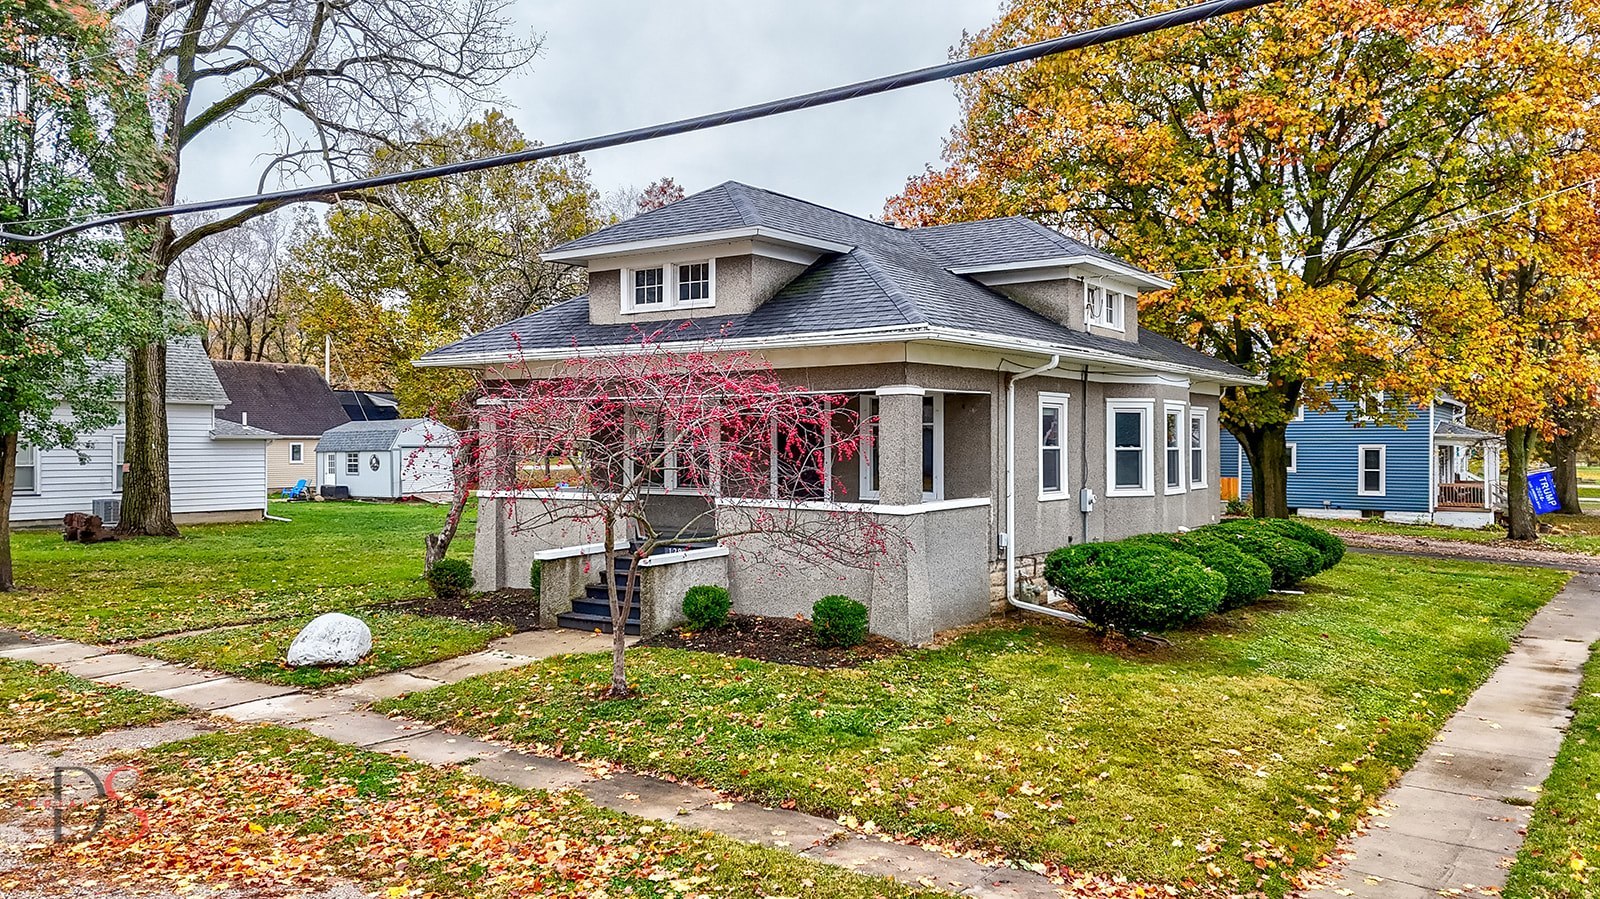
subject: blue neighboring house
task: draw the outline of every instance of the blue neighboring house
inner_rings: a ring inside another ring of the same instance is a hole
[[[1411,405],[1410,416],[1403,424],[1377,423],[1361,414],[1356,403],[1337,399],[1331,412],[1302,412],[1287,428],[1286,439],[1290,462],[1287,485],[1288,506],[1301,516],[1335,518],[1378,517],[1393,521],[1477,528],[1490,525],[1504,500],[1499,475],[1500,436],[1467,427],[1465,404],[1442,395],[1429,405]],[[1237,478],[1238,492],[1249,494],[1252,476],[1249,460],[1231,433],[1221,433],[1220,458],[1223,479]]]

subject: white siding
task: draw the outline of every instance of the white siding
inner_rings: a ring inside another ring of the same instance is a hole
[[[357,474],[348,474],[346,468],[346,453],[331,453],[336,459],[335,472],[331,477],[323,473],[320,483],[347,487],[352,497],[393,499],[399,497],[398,470],[399,450],[363,451],[355,454],[359,461]],[[328,453],[318,453],[318,472],[325,472]],[[379,461],[377,470],[373,470],[370,461],[375,458]]]
[[[213,440],[211,435],[213,408],[207,405],[168,404],[169,448],[174,514],[263,510],[266,490],[265,441]],[[31,494],[19,494],[14,499],[11,514],[12,522],[53,522],[70,512],[91,510],[93,499],[113,497],[113,441],[125,432],[121,424],[85,435],[79,447],[86,462],[80,463],[79,453],[69,448],[40,452],[38,491]],[[66,418],[65,410],[57,410],[57,418]]]

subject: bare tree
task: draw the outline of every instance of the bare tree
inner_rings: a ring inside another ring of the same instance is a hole
[[[449,101],[473,105],[493,101],[492,86],[537,53],[538,41],[512,33],[507,0],[440,0],[423,4],[383,0],[119,0],[112,5],[118,24],[137,45],[141,61],[157,74],[158,98],[147,108],[120,108],[115,113],[122,132],[145,134],[154,166],[142,201],[174,202],[180,174],[198,137],[242,123],[268,127],[274,142],[254,175],[261,189],[304,178],[343,178],[368,168],[373,150],[387,145],[407,124],[439,113]],[[158,334],[131,349],[127,367],[127,459],[130,469],[124,493],[120,530],[134,534],[173,534],[167,448],[165,343]],[[206,238],[232,230],[284,205],[266,200],[180,233],[169,219],[130,227],[129,239],[149,256],[147,296],[152,307],[163,309],[172,265]],[[342,200],[364,201],[360,194],[344,193]]]
[[[306,363],[321,350],[308,345],[300,333],[295,313],[286,301],[282,281],[285,237],[275,216],[265,216],[211,236],[195,245],[173,264],[166,285],[170,301],[184,308],[202,331],[202,339],[209,356],[220,359]]]

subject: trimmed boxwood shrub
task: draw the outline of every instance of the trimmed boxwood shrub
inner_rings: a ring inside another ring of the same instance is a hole
[[[436,597],[443,599],[460,599],[465,597],[475,584],[470,563],[460,559],[444,559],[434,564],[426,574],[426,582]]]
[[[689,588],[683,600],[683,612],[691,630],[702,631],[722,627],[727,623],[731,602],[729,591],[725,587],[710,585],[699,585]]]
[[[1188,554],[1200,560],[1206,567],[1223,575],[1228,581],[1220,610],[1231,610],[1257,601],[1266,595],[1272,587],[1272,571],[1265,563],[1218,536],[1201,532],[1190,532],[1183,534],[1153,534],[1132,538],[1128,542],[1138,541]]]
[[[1141,540],[1079,545],[1056,550],[1046,558],[1045,579],[1054,587],[1066,595],[1090,623],[1103,633],[1113,630],[1126,635],[1164,631],[1190,623],[1220,608],[1227,589],[1227,577],[1206,567],[1194,556]]]
[[[843,595],[829,595],[814,603],[812,620],[815,639],[820,647],[852,647],[864,642],[868,627],[868,611],[866,606]]]
[[[1277,589],[1286,588],[1321,571],[1323,558],[1320,552],[1312,546],[1260,527],[1234,527],[1241,522],[1230,522],[1219,525],[1209,525],[1194,532],[1214,535],[1266,564],[1272,571],[1272,588]]]
[[[1298,520],[1272,518],[1274,519],[1258,519],[1260,526],[1295,540],[1308,544],[1318,551],[1322,558],[1323,571],[1332,568],[1342,560],[1346,549],[1344,541],[1336,535]]]

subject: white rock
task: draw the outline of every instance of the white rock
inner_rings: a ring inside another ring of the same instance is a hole
[[[339,613],[329,613],[320,616],[308,623],[293,640],[287,654],[286,662],[292,666],[317,665],[352,665],[368,654],[372,647],[372,635],[367,625],[355,617]]]

